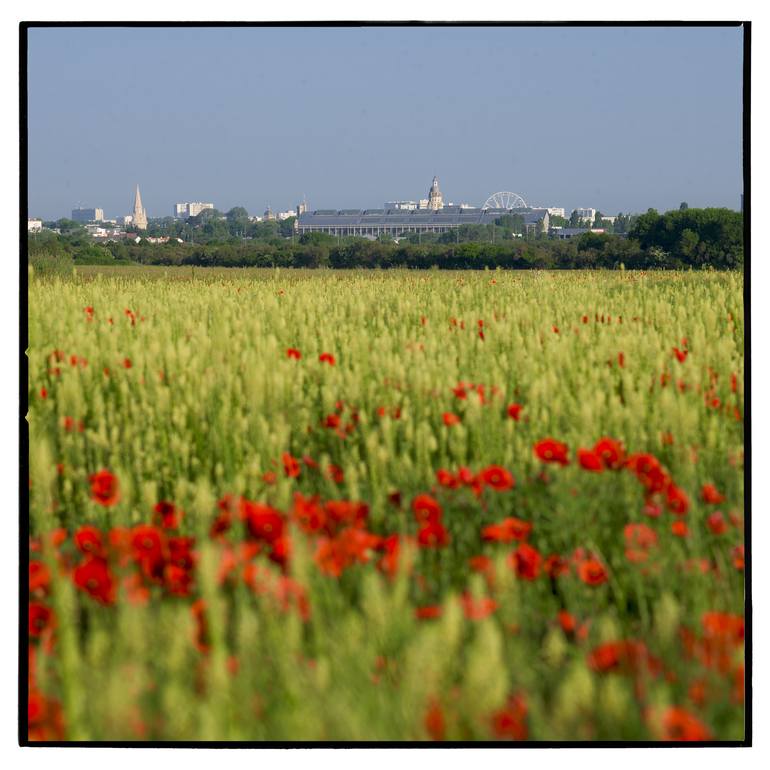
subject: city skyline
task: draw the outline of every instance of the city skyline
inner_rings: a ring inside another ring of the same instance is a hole
[[[411,27],[405,28],[29,29],[29,215],[58,220],[77,205],[102,208],[110,219],[130,212],[133,186],[139,181],[148,217],[168,216],[175,201],[212,201],[221,212],[239,205],[254,213],[292,208],[306,197],[312,208],[380,208],[386,200],[425,198],[425,178],[440,177],[445,200],[480,205],[495,190],[513,190],[534,206],[594,207],[608,213],[674,209],[683,199],[693,206],[739,207],[741,192],[741,28],[514,28]],[[197,78],[168,80],[175,67],[196,61]]]

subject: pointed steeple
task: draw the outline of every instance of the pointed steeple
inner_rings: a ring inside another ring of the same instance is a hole
[[[147,218],[145,210],[142,204],[138,183],[136,186],[133,214],[133,225],[138,229],[144,230],[147,229]]]

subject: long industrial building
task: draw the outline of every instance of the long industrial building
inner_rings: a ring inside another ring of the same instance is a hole
[[[428,232],[443,233],[465,225],[493,224],[499,218],[506,215],[517,215],[521,217],[526,230],[536,232],[547,232],[549,227],[549,214],[547,209],[497,209],[463,208],[456,206],[445,206],[437,210],[423,209],[414,210],[394,209],[340,210],[317,210],[300,214],[295,224],[299,234],[321,232],[337,236],[352,236],[375,237],[385,234],[396,237],[410,233]]]

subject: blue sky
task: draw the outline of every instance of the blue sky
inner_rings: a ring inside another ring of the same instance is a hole
[[[102,207],[108,217],[129,213],[137,181],[150,217],[170,215],[175,201],[210,200],[223,211],[240,204],[253,213],[291,208],[305,195],[311,208],[379,207],[387,200],[425,198],[433,175],[438,174],[445,200],[479,205],[495,190],[513,190],[535,205],[600,208],[604,213],[674,208],[684,199],[692,206],[738,206],[742,190],[741,149],[742,29],[736,28],[411,28],[62,28],[29,30],[29,213],[47,219],[67,216],[75,205]]]

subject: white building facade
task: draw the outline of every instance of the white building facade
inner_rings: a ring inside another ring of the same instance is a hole
[[[176,218],[185,218],[197,216],[204,210],[209,209],[214,210],[214,203],[196,202],[183,202],[174,204],[174,212],[173,216]]]

